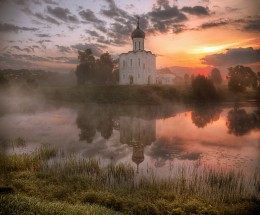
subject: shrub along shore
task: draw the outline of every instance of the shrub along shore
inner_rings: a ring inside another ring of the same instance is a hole
[[[156,178],[153,173],[142,175],[137,174],[133,167],[128,164],[114,164],[102,165],[98,159],[84,159],[73,156],[66,159],[63,153],[49,146],[45,146],[29,154],[16,154],[10,155],[0,154],[0,214],[143,214],[157,214],[161,215],[168,214],[205,214],[235,214],[260,214],[260,198],[259,194],[260,184],[260,174],[256,171],[254,175],[248,178],[240,171],[219,170],[201,166],[188,167],[184,166],[176,167],[173,176],[162,179]]]

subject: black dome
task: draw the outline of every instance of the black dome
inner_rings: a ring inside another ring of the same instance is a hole
[[[132,39],[135,38],[145,38],[145,34],[139,27],[139,25],[132,33],[131,35]]]

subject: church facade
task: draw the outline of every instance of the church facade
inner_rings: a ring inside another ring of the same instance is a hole
[[[139,19],[138,17],[137,25],[136,29],[132,32],[131,36],[133,44],[133,50],[126,53],[122,53],[119,57],[119,84],[122,85],[132,85],[132,84],[136,85],[155,84],[157,79],[156,64],[156,55],[151,52],[144,49],[144,45],[145,33],[140,29],[139,24]]]

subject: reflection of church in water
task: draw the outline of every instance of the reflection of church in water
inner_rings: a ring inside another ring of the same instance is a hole
[[[122,144],[126,144],[131,147],[133,148],[132,161],[137,164],[137,169],[138,171],[139,164],[143,162],[144,160],[144,148],[149,145],[156,140],[156,120],[154,119],[149,120],[132,117],[121,116],[120,119],[120,141]]]

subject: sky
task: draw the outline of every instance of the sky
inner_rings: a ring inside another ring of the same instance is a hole
[[[137,15],[140,17],[140,27],[145,33],[145,50],[151,50],[157,57],[157,69],[168,67],[184,67],[195,68],[214,67],[225,68],[243,64],[260,70],[260,0],[83,0],[0,0],[0,69],[42,69],[48,71],[68,72],[75,69],[78,63],[77,53],[90,47],[96,57],[103,53],[108,52],[116,59],[121,54],[132,50],[131,32],[136,28]]]

